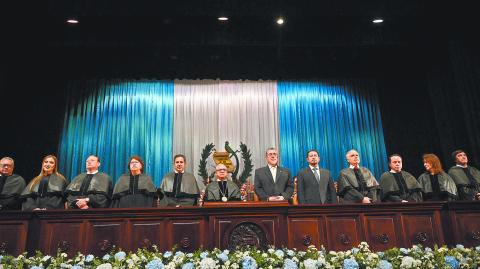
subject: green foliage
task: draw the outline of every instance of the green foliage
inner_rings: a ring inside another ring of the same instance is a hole
[[[203,180],[205,182],[209,176],[207,170],[207,160],[211,153],[214,148],[214,144],[212,143],[208,144],[207,144],[202,151],[199,166],[199,170],[198,174]]]
[[[245,183],[248,177],[251,176],[252,170],[253,170],[253,166],[251,158],[251,153],[247,146],[241,142],[240,144],[240,148],[244,165],[244,169],[239,177],[239,181],[241,184]]]

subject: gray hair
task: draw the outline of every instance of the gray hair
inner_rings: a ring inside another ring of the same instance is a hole
[[[1,157],[0,161],[7,160],[11,161],[12,163],[12,167],[14,167],[14,162],[13,158],[7,156],[2,158]]]
[[[348,155],[353,152],[355,152],[359,155],[358,151],[354,149],[352,149],[348,151],[345,156],[346,158],[347,159],[348,159]]]

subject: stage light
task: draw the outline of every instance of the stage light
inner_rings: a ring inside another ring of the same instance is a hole
[[[66,22],[70,24],[77,24],[80,22],[76,19],[72,18],[69,19],[68,18]]]
[[[372,22],[376,24],[384,22],[382,21],[384,20],[379,18],[377,19],[372,20]]]
[[[218,16],[218,20],[224,22],[224,21],[228,21],[230,19],[228,17],[224,16],[220,16],[219,18]]]
[[[279,25],[283,25],[285,22],[283,18],[282,17],[278,17],[280,18],[277,18],[276,23]]]

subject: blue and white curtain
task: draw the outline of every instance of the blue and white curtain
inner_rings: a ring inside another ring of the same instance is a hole
[[[187,157],[187,170],[197,175],[201,152],[206,144],[214,143],[217,151],[224,151],[225,141],[229,141],[231,148],[238,149],[241,142],[247,145],[251,152],[254,168],[265,166],[265,150],[270,147],[278,148],[281,155],[281,165],[290,169],[293,175],[306,164],[306,153],[308,149],[317,149],[321,156],[321,166],[330,170],[335,177],[342,168],[346,166],[345,152],[354,147],[360,152],[363,165],[370,168],[377,177],[386,169],[386,155],[379,109],[373,83],[362,81],[287,82],[267,81],[182,80],[170,81],[98,81],[76,82],[71,84],[64,124],[59,150],[60,169],[67,177],[72,178],[84,170],[86,157],[91,154],[99,155],[102,164],[101,169],[112,176],[114,180],[127,171],[127,160],[133,154],[142,156],[146,164],[146,172],[151,175],[158,187],[164,174],[171,170],[173,155],[181,153]],[[213,163],[209,161],[207,169],[213,170]]]

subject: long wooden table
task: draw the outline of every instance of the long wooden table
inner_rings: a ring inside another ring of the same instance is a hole
[[[373,204],[292,206],[284,203],[246,202],[206,204],[201,207],[122,209],[58,210],[31,212],[7,211],[0,212],[0,251],[17,255],[25,251],[32,253],[37,249],[49,254],[55,254],[59,249],[70,254],[80,252],[101,255],[109,251],[116,246],[128,251],[142,247],[151,248],[154,244],[161,250],[169,250],[175,245],[181,251],[193,251],[200,247],[209,248],[217,247],[222,249],[248,245],[264,248],[270,246],[304,249],[309,245],[324,246],[328,249],[343,250],[356,246],[362,241],[367,241],[373,250],[381,250],[393,247],[408,247],[414,244],[421,244],[427,246],[461,243],[466,246],[480,245],[480,202],[462,202],[393,203]]]

